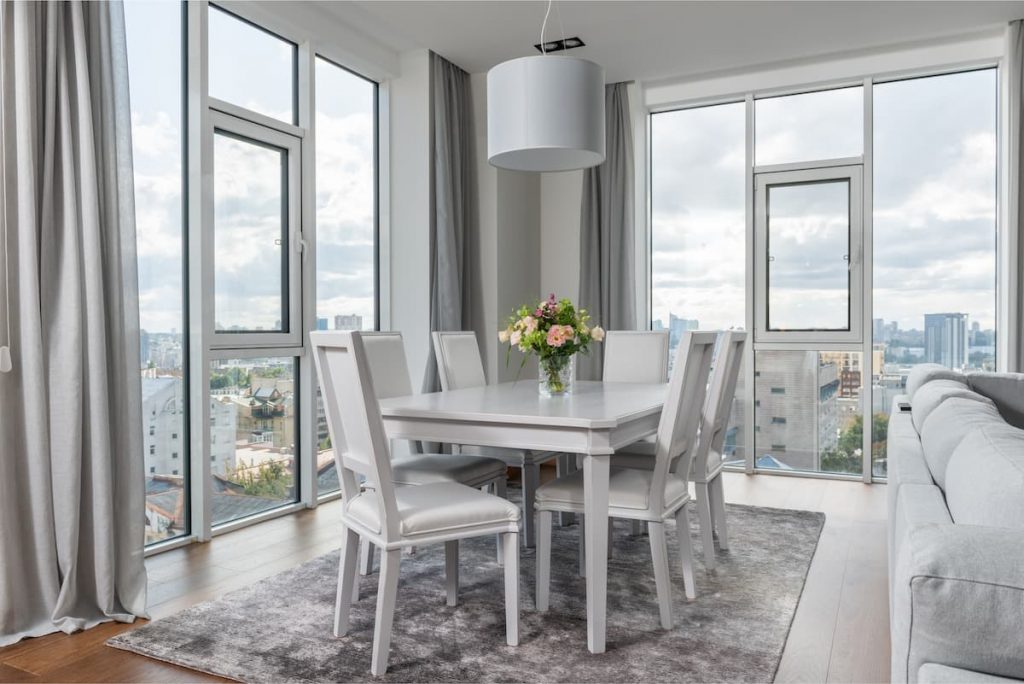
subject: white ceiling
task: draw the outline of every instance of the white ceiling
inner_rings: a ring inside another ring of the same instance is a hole
[[[561,38],[560,15],[565,37],[580,36],[588,45],[570,53],[591,59],[605,66],[608,80],[652,80],[746,68],[758,65],[928,40],[996,28],[1010,20],[1024,17],[1024,1],[779,1],[713,2],[626,0],[565,0],[555,3],[547,28],[546,39]],[[482,72],[504,60],[534,53],[546,4],[545,0],[452,0],[357,0],[319,5],[350,25],[398,52],[428,47],[471,72]]]

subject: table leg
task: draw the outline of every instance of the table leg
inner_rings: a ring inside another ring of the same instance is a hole
[[[584,457],[584,488],[586,575],[587,599],[588,649],[593,653],[597,654],[605,652],[606,627],[608,523],[609,456],[589,456]]]

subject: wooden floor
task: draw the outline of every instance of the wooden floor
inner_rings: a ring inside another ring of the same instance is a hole
[[[827,519],[783,655],[777,682],[888,682],[889,654],[884,485],[763,475],[751,476],[729,473],[725,484],[726,498],[731,503],[823,511]],[[279,572],[338,547],[337,524],[339,501],[227,534],[207,544],[196,544],[148,558],[150,611],[155,620]],[[62,634],[30,639],[0,650],[0,682],[158,682],[219,681],[206,675],[104,646],[106,639],[145,622],[134,625],[108,624],[70,636]]]

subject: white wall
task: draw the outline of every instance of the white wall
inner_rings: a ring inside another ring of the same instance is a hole
[[[580,217],[583,171],[570,171],[569,172],[541,174],[541,230],[540,243],[541,255],[540,290],[543,296],[554,292],[559,298],[568,297],[575,302],[578,298],[580,263]]]
[[[401,54],[401,76],[390,81],[390,230],[389,241],[390,263],[390,328],[403,333],[413,387],[418,390],[423,378],[429,347],[430,256],[429,233],[431,209],[431,156],[429,52],[424,49]]]

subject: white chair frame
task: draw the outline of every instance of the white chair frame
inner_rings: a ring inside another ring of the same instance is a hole
[[[609,517],[645,521],[648,525],[662,628],[670,629],[673,623],[665,522],[674,516],[678,534],[685,593],[690,600],[696,597],[696,591],[693,573],[693,560],[687,511],[690,500],[688,491],[684,486],[683,494],[674,501],[666,501],[666,485],[670,477],[685,476],[690,470],[703,405],[716,337],[714,333],[684,333],[677,352],[675,368],[659,423],[655,447],[655,463],[651,478],[647,509],[609,507]],[[546,611],[549,605],[552,514],[561,511],[583,514],[583,506],[559,501],[546,501],[540,495],[536,506],[538,521],[536,597],[538,611]]]
[[[375,620],[371,673],[376,676],[386,673],[402,549],[417,545],[444,543],[446,556],[446,592],[449,605],[454,605],[458,582],[458,539],[501,534],[504,557],[506,638],[508,645],[518,645],[519,563],[519,520],[498,523],[468,524],[437,533],[408,537],[400,531],[401,520],[392,479],[389,442],[385,432],[363,342],[359,332],[312,332],[310,337],[322,393],[345,505],[341,515],[344,534],[341,550],[335,612],[334,635],[343,637],[349,630],[353,590],[358,579],[356,562],[360,538],[368,540],[383,551]],[[381,523],[378,531],[348,515],[348,508],[359,495],[375,497]],[[376,487],[363,492],[358,482],[359,473],[372,477]]]
[[[438,368],[440,381],[443,391],[483,386],[487,384],[476,336],[473,331],[434,331],[432,335],[433,346]],[[521,469],[524,514],[526,518],[522,537],[524,546],[531,547],[535,545],[535,523],[532,513],[536,488],[540,485],[540,465],[558,458],[557,465],[560,475],[565,467],[564,455],[558,453],[488,447],[481,450],[479,454],[502,460],[509,466]],[[460,382],[456,379],[455,364],[473,364],[469,378]],[[473,358],[459,356],[452,346],[472,341]],[[475,453],[476,447],[470,446],[452,445],[463,449],[466,453]]]

